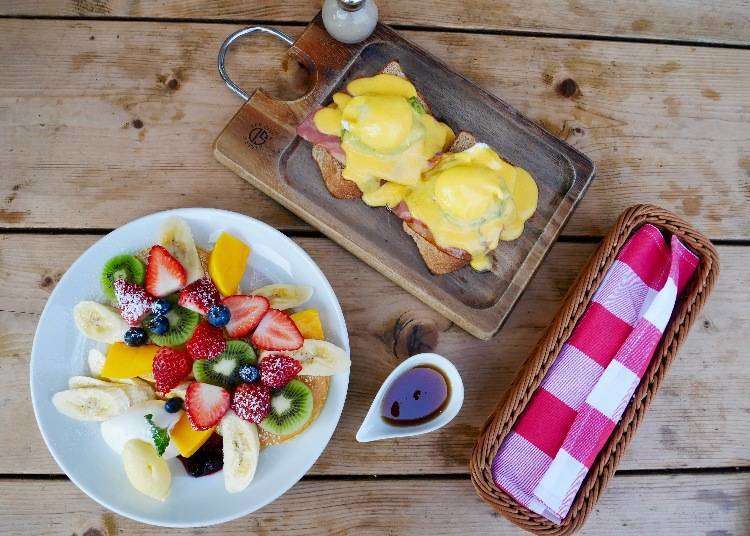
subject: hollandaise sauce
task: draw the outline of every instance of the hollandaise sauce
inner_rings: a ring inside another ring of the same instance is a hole
[[[406,195],[404,200],[412,216],[422,222],[430,231],[436,244],[441,247],[462,249],[471,254],[471,267],[480,271],[491,268],[489,253],[497,247],[500,240],[514,240],[522,234],[525,222],[536,210],[538,195],[537,184],[528,172],[505,161],[484,143],[478,143],[463,152],[445,154],[440,159]]]
[[[426,111],[412,83],[405,79],[394,75],[381,73],[372,77],[356,79],[348,84],[345,92],[338,92],[333,97],[333,103],[317,112],[314,117],[315,126],[322,133],[341,137],[341,145],[346,157],[343,173],[344,178],[355,182],[363,193],[363,201],[372,206],[396,206],[411,188],[418,183],[423,172],[428,169],[430,159],[450,145],[455,135],[447,125],[438,121]]]

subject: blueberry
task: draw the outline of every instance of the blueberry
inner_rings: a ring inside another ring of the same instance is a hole
[[[228,308],[224,305],[213,305],[209,310],[207,315],[207,319],[210,324],[216,327],[221,327],[226,326],[230,319],[231,314]]]
[[[154,333],[158,335],[164,335],[168,331],[170,326],[169,321],[166,316],[162,315],[157,315],[151,317],[148,322],[148,328]]]
[[[165,299],[161,298],[153,302],[151,309],[154,315],[165,315],[172,307],[172,303]]]
[[[180,410],[183,406],[183,400],[178,397],[172,397],[166,401],[164,406],[164,410],[169,413],[175,413]]]
[[[127,330],[124,336],[124,342],[129,346],[140,346],[144,344],[148,341],[148,336],[146,332],[143,328],[137,327],[132,327]]]
[[[252,383],[257,382],[260,378],[260,373],[257,367],[252,365],[244,364],[240,366],[238,373],[240,378],[243,382]]]

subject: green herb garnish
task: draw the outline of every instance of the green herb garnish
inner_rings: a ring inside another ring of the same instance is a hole
[[[408,97],[408,101],[414,110],[420,114],[422,114],[426,113],[426,111],[424,107],[420,101],[417,96],[413,96],[409,98]]]
[[[153,414],[148,414],[144,416],[150,426],[152,439],[158,455],[161,457],[170,443],[170,438],[167,429],[157,426],[153,421]]]

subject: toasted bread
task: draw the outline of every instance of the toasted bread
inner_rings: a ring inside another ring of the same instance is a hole
[[[312,151],[313,158],[318,165],[325,184],[330,193],[335,197],[339,199],[353,199],[362,197],[362,193],[357,184],[352,181],[345,179],[342,174],[343,168],[342,164],[332,156],[328,150],[321,145],[314,145]]]
[[[342,174],[344,166],[339,161],[334,158],[326,148],[321,145],[314,145],[312,155],[320,170],[325,184],[330,193],[335,197],[339,199],[352,199],[361,197],[362,193],[355,183],[344,178]],[[389,62],[380,72],[389,74],[403,78],[407,78],[398,61],[394,61]],[[430,107],[421,94],[417,92],[417,98],[426,111],[431,114]]]
[[[429,270],[436,275],[441,275],[453,272],[465,266],[469,263],[470,259],[469,255],[455,256],[442,249],[434,243],[421,235],[406,222],[403,225],[404,231],[414,240],[421,255]],[[471,133],[461,131],[456,137],[448,152],[461,152],[471,147],[476,143],[476,139]]]

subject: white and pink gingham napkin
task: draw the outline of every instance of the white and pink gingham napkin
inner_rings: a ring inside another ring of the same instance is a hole
[[[587,472],[621,417],[650,361],[673,311],[678,296],[692,276],[700,260],[673,235],[669,246],[656,226],[644,225],[628,240],[597,290],[590,304],[513,429],[504,440],[493,461],[492,472],[495,483],[523,505],[556,523],[565,517]]]

